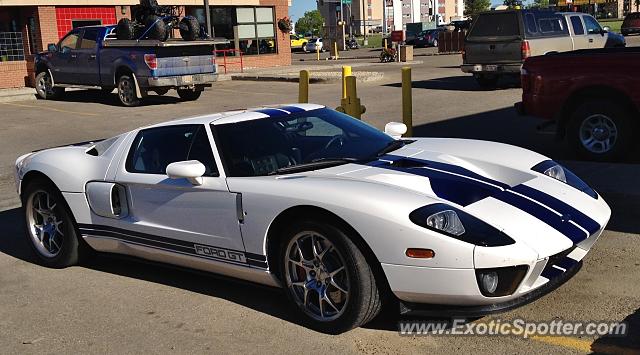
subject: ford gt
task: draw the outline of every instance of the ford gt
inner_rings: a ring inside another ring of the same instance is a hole
[[[283,288],[291,305],[303,322],[318,330],[334,333],[346,331],[372,320],[387,300],[400,303],[401,312],[477,316],[509,309],[531,302],[561,285],[577,272],[584,258],[604,229],[612,213],[603,198],[567,168],[537,153],[510,145],[474,140],[438,138],[401,138],[407,127],[400,123],[388,123],[384,132],[354,118],[319,105],[299,104],[211,114],[167,122],[134,130],[109,139],[37,151],[19,157],[16,162],[16,183],[25,214],[27,237],[42,265],[59,268],[75,264],[95,251],[122,254],[225,275],[257,283]]]

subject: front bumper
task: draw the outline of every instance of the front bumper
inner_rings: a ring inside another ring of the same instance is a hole
[[[490,314],[505,312],[522,306],[531,303],[556,289],[565,283],[575,275],[582,268],[582,261],[576,263],[573,267],[547,283],[530,292],[507,301],[484,305],[475,306],[437,305],[428,304],[430,305],[405,302],[400,301],[400,314],[405,315],[431,317],[436,316],[459,317],[481,317]]]
[[[147,81],[148,87],[181,87],[199,85],[210,85],[217,80],[217,73],[209,73],[205,74],[198,74],[177,76],[155,77],[149,77]]]
[[[522,63],[511,63],[507,64],[464,64],[461,66],[461,70],[466,73],[489,74],[520,74]]]

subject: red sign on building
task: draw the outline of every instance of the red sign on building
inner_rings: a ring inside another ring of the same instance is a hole
[[[399,30],[401,31],[392,31],[391,34],[391,41],[394,42],[400,42],[404,41],[405,37],[405,33],[404,30]]]

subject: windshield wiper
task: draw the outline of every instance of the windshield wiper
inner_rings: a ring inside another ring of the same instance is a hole
[[[360,159],[352,158],[319,158],[311,161],[311,162],[280,168],[267,174],[270,175],[274,175],[287,174],[325,168],[336,166],[349,163],[358,162]]]
[[[411,143],[411,141],[406,141],[401,139],[399,140],[395,140],[389,143],[376,154],[377,157],[380,157],[388,153],[398,149],[402,147],[407,144]]]

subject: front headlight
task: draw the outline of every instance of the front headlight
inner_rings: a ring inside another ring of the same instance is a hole
[[[596,200],[598,197],[597,193],[591,187],[570,171],[559,164],[551,160],[546,160],[532,167],[532,170],[541,173],[571,186],[587,194]]]
[[[412,222],[418,225],[456,239],[480,246],[501,246],[513,244],[515,241],[505,234],[492,226],[473,216],[457,208],[441,203],[437,203],[422,207],[410,213],[409,217]]]

